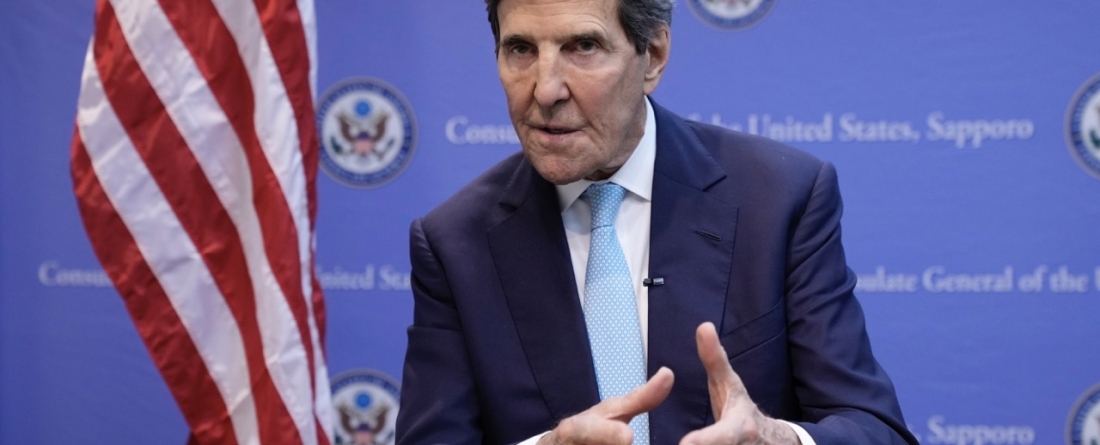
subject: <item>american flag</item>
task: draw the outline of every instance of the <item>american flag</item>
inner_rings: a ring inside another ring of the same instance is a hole
[[[140,334],[191,429],[191,444],[330,444],[334,422],[323,348],[324,315],[322,294],[314,273],[314,231],[318,146],[313,113],[316,55],[313,0],[98,0],[96,9],[95,32],[86,54],[71,159],[74,190],[93,249],[124,300]]]

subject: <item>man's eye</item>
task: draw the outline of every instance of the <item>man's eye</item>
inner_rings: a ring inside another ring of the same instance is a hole
[[[511,53],[519,55],[523,55],[530,54],[531,50],[530,46],[526,45],[513,45],[508,49]]]
[[[584,41],[577,42],[576,47],[579,51],[584,52],[590,52],[595,50],[599,47],[595,42],[587,40],[582,40]]]

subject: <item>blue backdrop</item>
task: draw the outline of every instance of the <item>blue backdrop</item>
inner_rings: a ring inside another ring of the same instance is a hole
[[[1078,411],[1100,412],[1086,397],[1100,381],[1100,145],[1089,138],[1100,133],[1100,1],[1024,0],[927,2],[756,0],[760,13],[733,21],[696,0],[681,0],[674,10],[672,60],[654,99],[682,115],[783,140],[837,164],[845,203],[844,236],[875,352],[896,383],[907,422],[924,444],[1065,443]],[[92,0],[5,0],[0,19],[0,443],[183,444],[187,428],[140,340],[120,298],[99,270],[77,212],[67,171],[80,73],[95,14]],[[329,313],[328,357],[331,374],[366,367],[399,378],[412,306],[408,283],[407,232],[409,221],[435,206],[481,171],[519,148],[511,134],[482,1],[438,0],[409,2],[329,0],[317,2],[319,52],[318,95],[345,79],[369,75],[404,95],[417,125],[415,147],[407,167],[376,188],[354,188],[320,174],[317,257]]]

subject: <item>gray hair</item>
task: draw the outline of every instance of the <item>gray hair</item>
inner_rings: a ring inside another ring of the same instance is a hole
[[[648,47],[649,42],[660,24],[671,25],[672,11],[674,0],[618,0],[619,6],[618,12],[620,24],[628,37],[632,42],[638,54],[644,54]],[[494,38],[499,47],[500,32],[499,21],[497,10],[502,0],[485,0],[489,20]]]

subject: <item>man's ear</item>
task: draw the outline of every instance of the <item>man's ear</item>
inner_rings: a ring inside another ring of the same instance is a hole
[[[647,95],[652,93],[656,88],[662,76],[669,59],[671,40],[671,34],[668,24],[661,24],[655,32],[649,42],[647,49],[648,64],[644,76],[644,88]]]

